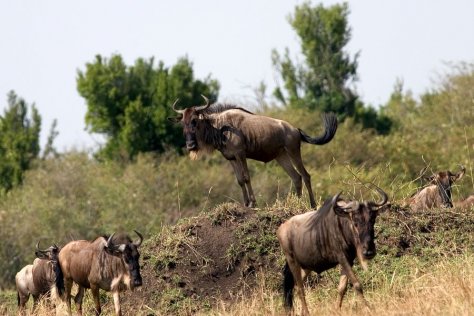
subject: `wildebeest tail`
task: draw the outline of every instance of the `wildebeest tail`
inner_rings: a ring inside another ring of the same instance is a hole
[[[20,306],[20,295],[18,291],[17,292],[17,306]]]
[[[286,309],[291,309],[293,306],[293,292],[295,284],[295,281],[292,273],[287,262],[286,261],[283,272],[284,278],[283,282],[284,298],[284,305]]]
[[[313,138],[309,136],[300,129],[299,129],[302,140],[308,143],[315,145],[324,145],[332,140],[336,132],[338,123],[336,115],[331,112],[329,113],[324,113],[322,116],[324,124],[325,129],[323,134]]]
[[[63,273],[61,268],[59,262],[55,265],[54,269],[55,279],[55,285],[57,289],[58,295],[62,298],[64,291],[65,293],[64,278]]]

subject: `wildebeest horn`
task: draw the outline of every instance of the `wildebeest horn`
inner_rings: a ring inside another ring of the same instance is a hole
[[[43,250],[39,249],[39,245],[40,241],[38,241],[36,245],[36,250],[42,253],[44,253],[48,252],[49,249]]]
[[[335,195],[334,196],[331,201],[331,205],[334,205],[337,201],[342,192],[341,190],[340,192]]]
[[[380,195],[382,196],[382,201],[378,203],[376,202],[375,201],[374,206],[382,206],[386,204],[388,200],[388,195],[380,188],[374,184],[372,184]]]
[[[112,239],[115,234],[115,232],[108,238],[107,243],[107,248],[112,248],[113,246]]]
[[[180,114],[183,114],[184,110],[180,110],[175,108],[175,107],[179,100],[179,99],[180,98],[176,99],[177,100],[173,103],[172,108],[174,111]]]
[[[210,105],[209,99],[205,96],[201,94],[201,95],[204,99],[206,102],[206,104],[205,105],[197,106],[195,108],[196,111],[201,111],[207,109]]]
[[[143,237],[138,231],[134,230],[134,231],[139,237],[139,238],[138,242],[134,242],[134,245],[138,247],[139,246],[140,246],[143,240]]]

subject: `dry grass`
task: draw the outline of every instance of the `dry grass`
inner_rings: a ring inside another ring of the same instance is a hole
[[[391,315],[395,316],[408,315],[474,315],[474,256],[471,254],[444,260],[433,266],[431,272],[420,274],[418,270],[411,270],[410,275],[398,276],[394,273],[392,278],[387,278],[381,288],[366,289],[365,295],[370,305],[370,309],[366,308],[358,299],[351,289],[347,295],[340,311],[335,305],[337,293],[336,284],[322,288],[321,286],[307,287],[306,294],[311,314],[328,315]],[[201,315],[239,315],[243,316],[258,315],[281,315],[285,313],[282,304],[281,293],[269,292],[265,289],[265,281],[261,279],[260,287],[251,294],[246,294],[241,302],[230,306],[223,303],[216,309]],[[300,307],[300,301],[295,299],[295,310],[299,315]]]

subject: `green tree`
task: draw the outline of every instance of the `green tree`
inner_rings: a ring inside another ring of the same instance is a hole
[[[40,149],[39,141],[41,128],[41,118],[35,106],[31,104],[31,116],[28,115],[28,105],[23,99],[18,97],[12,90],[8,95],[8,105],[0,119],[0,189],[5,192],[17,185],[22,183],[24,171],[29,169],[33,160],[38,157]]]
[[[358,100],[356,92],[350,88],[350,84],[357,80],[357,65],[358,53],[352,57],[344,50],[351,38],[351,31],[348,25],[347,18],[349,13],[348,4],[337,4],[326,8],[321,4],[313,7],[307,2],[295,8],[294,15],[289,17],[289,22],[300,38],[301,47],[304,63],[296,63],[291,59],[289,49],[285,50],[283,57],[274,49],[272,53],[272,61],[283,82],[283,88],[279,85],[274,92],[274,96],[284,104],[291,107],[322,111],[331,111],[337,113],[341,121],[347,117],[352,117],[366,128],[375,128],[378,132],[387,133],[390,129],[391,124],[388,117],[379,115],[373,108],[367,108]]]
[[[203,80],[195,80],[192,64],[186,57],[179,59],[177,63],[170,68],[165,67],[164,63],[160,62],[155,66],[153,57],[147,60],[140,58],[136,60],[134,66],[127,66],[120,55],[113,55],[109,60],[98,55],[93,63],[87,63],[85,72],[79,70],[77,80],[77,87],[81,96],[85,98],[88,107],[85,120],[87,127],[90,132],[103,134],[106,139],[106,144],[99,153],[99,157],[108,158],[133,159],[139,152],[162,152],[168,148],[175,148],[179,150],[184,146],[181,130],[168,122],[167,117],[174,115],[170,105],[179,97],[183,105],[193,105],[202,103],[201,93],[212,99],[217,99],[219,84],[209,76]]]
[[[292,61],[287,48],[283,58],[275,49],[272,54],[274,65],[283,79],[286,95],[282,92],[281,88],[277,87],[274,94],[283,103],[298,107],[306,107],[312,110],[333,111],[339,114],[353,116],[355,109],[356,96],[347,85],[356,79],[358,53],[352,59],[344,50],[351,37],[347,21],[347,17],[349,12],[347,4],[337,4],[327,8],[320,5],[313,7],[307,2],[295,8],[294,15],[289,17],[289,22],[299,36],[301,43],[301,51],[304,57],[304,64],[298,64]]]

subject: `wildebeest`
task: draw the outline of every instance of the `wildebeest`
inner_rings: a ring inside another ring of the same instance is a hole
[[[308,191],[311,208],[316,206],[311,186],[310,176],[303,164],[300,149],[301,141],[316,145],[324,145],[332,140],[337,129],[337,117],[332,113],[323,114],[324,128],[324,133],[318,137],[312,138],[299,129],[294,127],[285,121],[264,116],[254,114],[240,107],[229,105],[215,104],[211,106],[208,99],[204,97],[206,105],[194,106],[179,111],[175,107],[178,101],[177,99],[172,106],[173,110],[179,114],[177,118],[168,118],[172,121],[182,123],[186,142],[186,147],[192,159],[196,159],[199,153],[217,149],[232,164],[238,183],[241,187],[245,206],[256,207],[256,201],[252,187],[246,159],[248,158],[264,162],[277,161],[292,179],[297,195],[301,197],[303,180]]]
[[[16,283],[18,304],[20,312],[24,310],[26,304],[30,296],[33,296],[33,310],[34,310],[40,298],[44,296],[50,296],[54,299],[62,292],[57,292],[56,283],[60,284],[62,277],[61,271],[59,267],[58,259],[59,247],[55,245],[51,246],[45,250],[39,249],[39,241],[36,245],[36,257],[33,263],[22,268],[16,275],[15,279]]]
[[[363,268],[367,266],[366,260],[372,259],[376,254],[376,249],[374,241],[374,224],[379,213],[389,208],[388,198],[386,193],[377,186],[377,190],[382,197],[382,202],[371,202],[345,201],[339,198],[340,193],[327,200],[320,209],[291,217],[278,228],[277,235],[281,247],[285,255],[286,261],[284,269],[284,280],[283,285],[285,306],[288,312],[292,312],[293,304],[293,291],[296,284],[302,305],[301,310],[302,315],[308,315],[309,313],[305,298],[303,283],[304,276],[311,271],[321,273],[339,264],[341,268],[341,275],[338,290],[338,306],[341,307],[342,301],[347,289],[348,281],[350,281],[359,296],[364,300],[362,287],[352,269],[354,261],[357,257]]]
[[[82,301],[84,293],[84,289],[90,288],[95,302],[95,312],[97,316],[101,313],[101,309],[99,297],[99,288],[113,293],[115,311],[116,315],[121,315],[121,311],[119,293],[127,288],[131,290],[142,285],[142,278],[140,273],[138,248],[143,240],[143,236],[137,231],[134,231],[140,239],[134,243],[129,236],[125,234],[112,234],[109,238],[103,237],[99,237],[93,241],[80,240],[72,241],[65,245],[62,249],[59,255],[59,261],[64,277],[65,295],[68,311],[71,315],[71,289],[74,281],[79,287],[78,293],[75,297],[75,301],[78,313],[82,315]]]
[[[455,208],[468,209],[473,208],[474,206],[474,195],[471,195],[466,198],[466,199],[459,201],[454,201],[453,203]]]
[[[452,195],[452,184],[456,181],[462,178],[466,171],[465,167],[461,165],[461,169],[458,173],[453,173],[450,171],[442,171],[434,174],[428,177],[424,177],[430,184],[409,198],[407,200],[405,204],[415,211],[424,210],[443,207],[448,208],[453,208]]]

